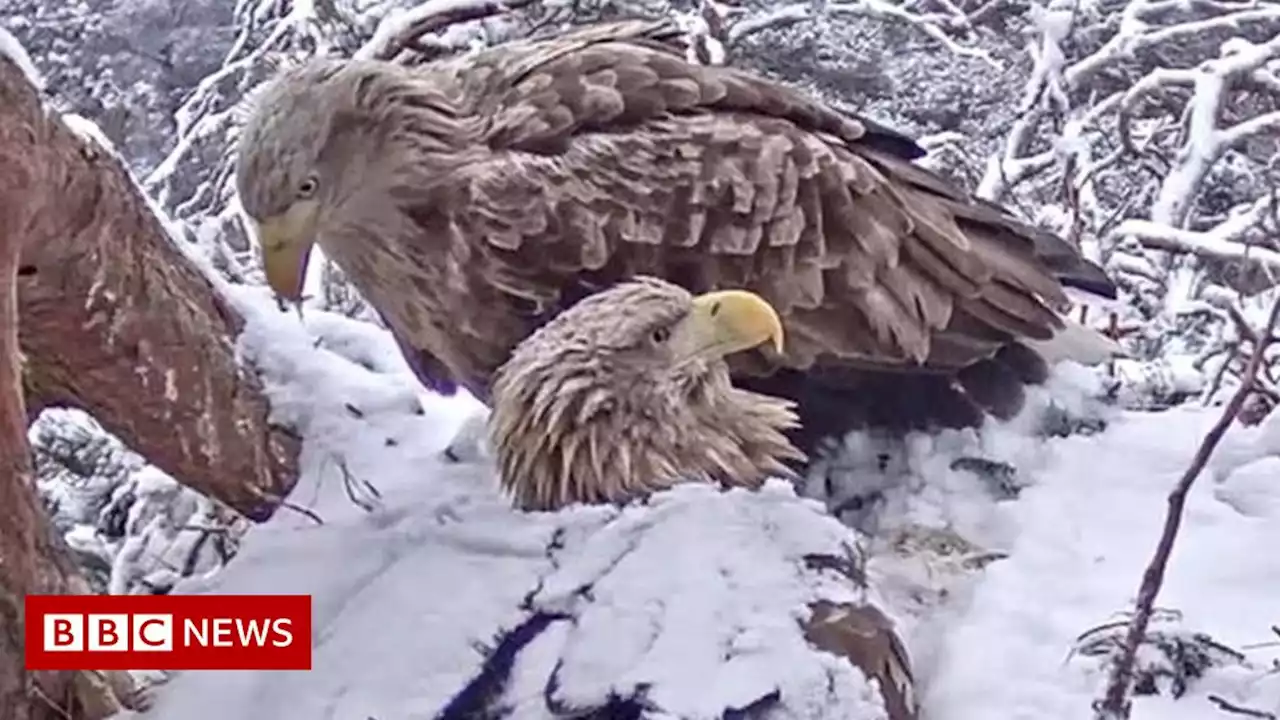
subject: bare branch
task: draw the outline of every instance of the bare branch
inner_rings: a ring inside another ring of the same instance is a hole
[[[1123,720],[1129,718],[1131,706],[1129,696],[1133,679],[1137,653],[1146,633],[1181,523],[1183,510],[1189,492],[1231,424],[1235,421],[1246,401],[1255,391],[1255,382],[1264,359],[1264,349],[1273,341],[1277,324],[1280,320],[1280,297],[1276,298],[1271,309],[1265,328],[1260,334],[1261,346],[1256,348],[1242,376],[1240,385],[1226,405],[1219,419],[1205,437],[1189,466],[1168,498],[1168,509],[1163,530],[1154,555],[1144,574],[1138,595],[1135,612],[1130,622],[1121,653],[1115,661],[1103,699],[1095,707],[1095,720]]]

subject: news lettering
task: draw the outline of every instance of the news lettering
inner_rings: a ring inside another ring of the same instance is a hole
[[[231,647],[265,647],[269,635],[279,635],[269,643],[275,647],[289,647],[293,641],[292,632],[287,629],[291,624],[291,620],[287,618],[252,619],[221,617],[213,618],[186,619],[184,626],[184,643],[188,646]]]
[[[293,634],[288,628],[292,625],[292,621],[287,618],[276,618],[272,624],[276,634],[280,636],[280,640],[275,640],[272,644],[276,647],[287,647],[293,644]]]
[[[26,663],[28,670],[127,670],[141,667],[167,669],[311,669],[311,605],[309,596],[27,596]]]

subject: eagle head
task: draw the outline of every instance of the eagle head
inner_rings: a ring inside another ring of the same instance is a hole
[[[407,69],[388,63],[321,58],[292,67],[259,86],[237,109],[241,120],[236,148],[236,192],[242,212],[260,245],[266,281],[279,298],[300,301],[311,250],[319,244],[334,260],[353,241],[398,234],[385,223],[396,215],[396,184],[403,180],[402,167],[413,162],[402,141],[405,122],[394,112],[412,79]]]
[[[552,510],[574,503],[621,503],[684,481],[704,481],[757,488],[767,477],[793,475],[784,462],[806,458],[783,434],[798,423],[792,402],[732,387],[724,356],[768,343],[781,352],[784,334],[778,314],[763,298],[742,290],[721,290],[696,296],[676,285],[653,277],[637,277],[585,298],[547,323],[519,344],[494,378],[489,432],[504,488],[524,510]]]

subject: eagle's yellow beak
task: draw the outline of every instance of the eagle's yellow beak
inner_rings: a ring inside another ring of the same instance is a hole
[[[267,282],[277,296],[296,302],[301,300],[309,256],[313,246],[314,218],[314,207],[305,202],[296,204],[286,212],[257,223],[255,229],[262,249],[263,261]]]
[[[780,355],[784,348],[783,328],[778,313],[769,303],[756,294],[743,290],[721,290],[694,297],[693,310],[688,318],[696,336],[697,354],[722,356],[753,348],[769,341]]]

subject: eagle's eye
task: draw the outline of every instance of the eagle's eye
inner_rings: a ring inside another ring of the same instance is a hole
[[[297,197],[300,199],[307,199],[313,196],[318,188],[318,180],[313,176],[309,176],[297,187]]]
[[[654,329],[651,334],[651,337],[654,343],[659,344],[665,343],[670,338],[671,330],[665,326],[661,326]]]

